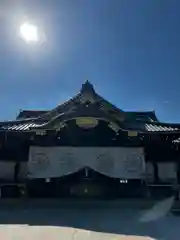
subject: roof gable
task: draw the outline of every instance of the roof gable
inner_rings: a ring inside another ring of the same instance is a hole
[[[44,111],[24,110],[20,112],[17,118],[17,120],[29,119],[31,118],[47,122],[63,114],[67,115],[69,112],[76,111],[80,106],[88,104],[92,104],[98,110],[103,110],[107,115],[108,113],[111,117],[115,117],[118,120],[123,121],[121,120],[144,122],[158,122],[158,120],[156,116],[154,111],[148,111],[144,112],[142,111],[138,112],[128,111],[124,111],[120,109],[98,94],[96,92],[93,85],[88,81],[86,81],[82,86],[80,92],[76,95],[67,101],[62,104],[59,105],[53,109],[49,111]]]

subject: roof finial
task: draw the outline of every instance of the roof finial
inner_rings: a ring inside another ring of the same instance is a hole
[[[88,79],[86,79],[85,82],[85,84],[89,84],[90,83]]]
[[[84,84],[82,84],[82,87],[81,92],[95,92],[93,85],[88,81],[90,80],[86,80]]]

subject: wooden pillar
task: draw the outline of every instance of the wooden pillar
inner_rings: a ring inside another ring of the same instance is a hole
[[[153,162],[154,176],[154,183],[160,182],[159,181],[159,174],[158,163],[157,162]]]
[[[176,165],[176,184],[175,182],[176,188],[175,187],[176,195],[175,193],[176,197],[175,195],[177,201],[178,200],[180,199],[180,191],[179,187],[180,181],[180,165],[178,160],[177,158]]]
[[[179,185],[180,183],[180,164],[178,160],[176,164],[178,165],[176,165],[177,167],[177,181]]]
[[[16,183],[19,179],[19,176],[20,166],[19,162],[17,162],[14,167],[14,180]]]
[[[145,175],[143,181],[142,179],[143,183],[142,181],[142,185],[144,188],[144,194],[146,198],[151,198],[151,192],[149,186],[149,168],[147,166],[149,163],[146,161],[145,160],[146,168]],[[150,173],[150,177],[151,179],[151,175]],[[151,180],[150,178],[150,181],[152,184]]]

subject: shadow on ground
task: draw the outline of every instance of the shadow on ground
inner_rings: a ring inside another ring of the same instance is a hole
[[[77,203],[77,206],[69,207],[54,207],[42,208],[34,207],[30,206],[6,209],[0,208],[0,224],[12,224],[36,226],[48,226],[67,227],[80,229],[91,230],[97,232],[128,235],[141,236],[147,236],[156,239],[170,240],[175,239],[173,240],[179,239],[180,231],[180,218],[170,215],[158,220],[154,222],[146,223],[142,223],[138,220],[143,210],[133,209],[134,208],[128,209],[118,208],[108,205],[108,207],[94,207],[87,206],[82,208]]]

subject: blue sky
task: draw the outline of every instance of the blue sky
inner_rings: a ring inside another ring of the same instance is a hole
[[[158,118],[165,122],[180,122],[180,30],[179,26],[180,20],[180,0],[174,0],[46,0],[34,0],[28,1],[24,0],[0,0],[0,108],[0,120],[14,119],[20,109],[50,109],[63,102],[77,93],[86,78],[94,84],[96,91],[123,110],[155,110]],[[35,23],[45,32],[47,41],[40,45],[32,47],[24,43],[17,34],[18,27],[26,18]]]

